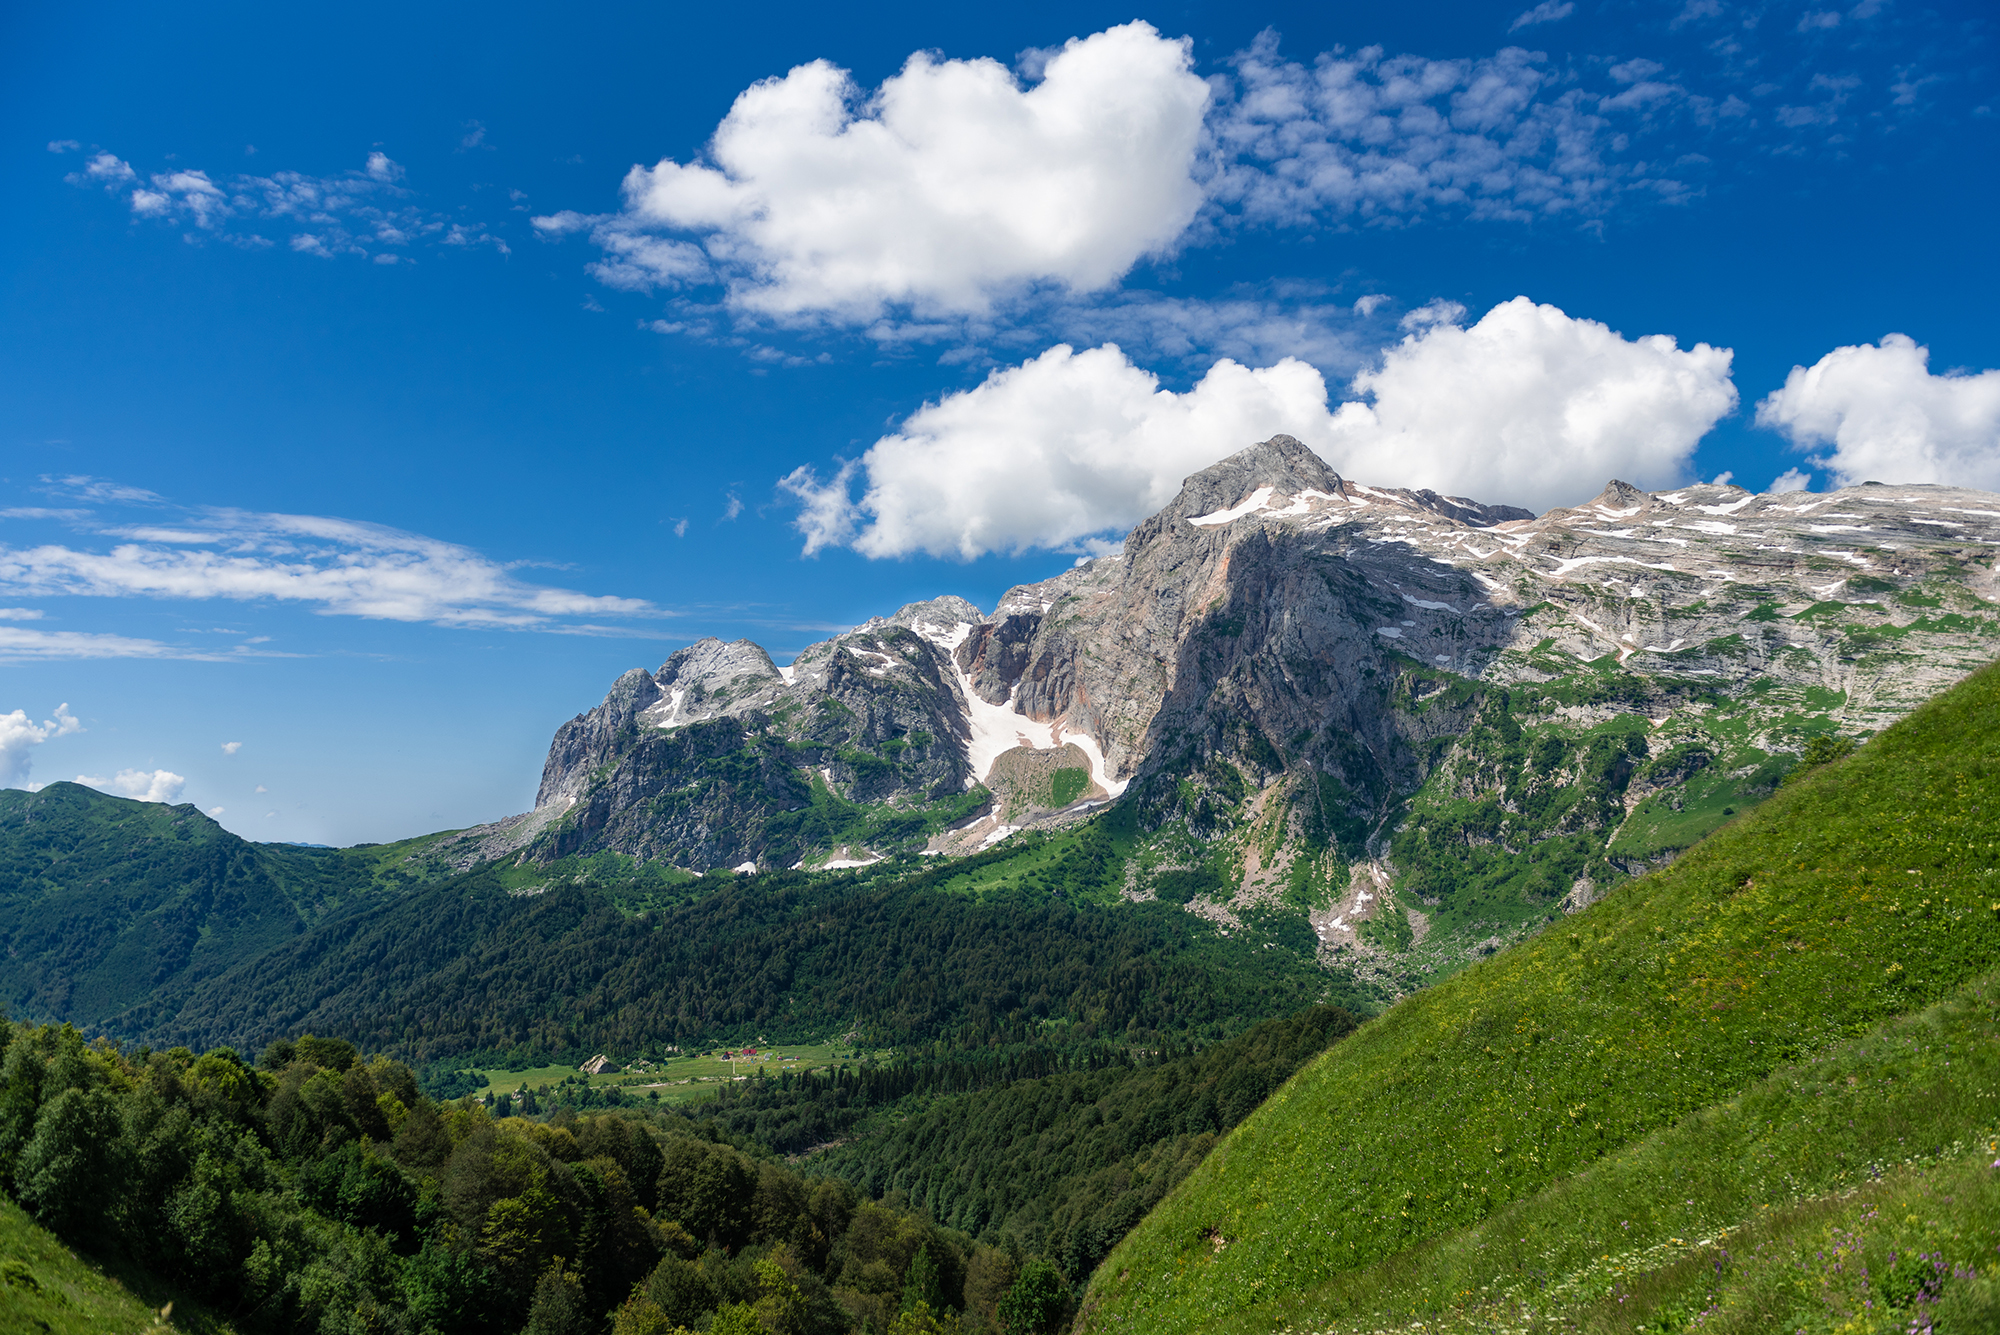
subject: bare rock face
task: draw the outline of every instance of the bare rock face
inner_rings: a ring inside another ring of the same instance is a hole
[[[936,600],[811,647],[790,668],[778,669],[759,645],[704,639],[672,655],[655,674],[636,670],[620,677],[602,704],[559,728],[546,762],[537,803],[536,855],[550,857],[605,848],[699,869],[796,861],[851,830],[850,804],[945,808],[942,818],[956,814],[972,781],[964,755],[965,729],[948,654],[908,627],[927,614],[977,612],[961,600]],[[838,827],[810,819],[816,791],[842,809]]]
[[[1090,791],[1135,803],[1142,828],[1185,840],[1188,863],[1272,820],[1343,888],[1366,862],[1383,908],[1400,892],[1450,919],[1460,901],[1556,906],[1577,887],[1659,861],[1768,792],[1812,734],[1874,732],[2000,651],[1994,560],[2000,552],[2000,496],[1945,487],[1866,485],[1826,494],[1759,495],[1715,484],[1649,493],[1614,480],[1593,501],[1545,514],[1345,480],[1297,441],[1280,435],[1188,477],[1176,501],[1132,530],[1120,552],[1009,591],[990,616],[958,598],[915,604],[809,649],[781,670],[753,643],[706,640],[676,653],[657,673],[627,672],[600,706],[559,729],[538,795],[537,856],[604,847],[699,867],[784,861],[861,837],[813,825],[831,801],[896,811],[902,847],[967,824],[1000,758],[1020,749],[1082,758]],[[1371,909],[1323,931],[1334,950]]]

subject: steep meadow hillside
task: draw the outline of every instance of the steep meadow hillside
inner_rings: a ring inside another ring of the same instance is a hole
[[[1862,1288],[1853,1311],[1906,1311],[1925,1294],[1985,1292],[2000,1214],[1989,1172],[1966,1167],[2000,1123],[1994,970],[2000,963],[2000,670],[1985,669],[1846,758],[1806,774],[1663,872],[1628,883],[1568,922],[1399,1004],[1315,1061],[1248,1119],[1097,1270],[1079,1325],[1086,1331],[1346,1330],[1422,1319],[1487,1330],[1495,1319],[1552,1330],[1594,1303],[1612,1302],[1625,1331],[1643,1312],[1749,1311],[1747,1330],[1793,1315],[1749,1300],[1769,1278],[1722,1243],[1734,1230],[1764,1228],[1769,1247],[1791,1246],[1770,1231],[1784,1212],[1853,1234],[1811,1245],[1801,1257],[1846,1244],[1858,1263],[1872,1236],[1887,1267],[1898,1241],[1812,1201],[1852,1189],[1925,1197],[1900,1240],[1902,1263],[1920,1246],[1945,1269],[1896,1293]]]

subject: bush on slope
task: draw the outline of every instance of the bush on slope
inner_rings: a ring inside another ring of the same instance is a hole
[[[1918,711],[1856,754],[1800,781],[1663,872],[1619,889],[1597,906],[1528,943],[1398,1006],[1310,1066],[1240,1127],[1106,1260],[1087,1298],[1086,1329],[1162,1331],[1269,1326],[1272,1303],[1479,1221],[1791,1063],[1826,1051],[1884,1019],[1924,1008],[1993,967],[2000,954],[1992,874],[2000,804],[2000,673],[1989,668]]]

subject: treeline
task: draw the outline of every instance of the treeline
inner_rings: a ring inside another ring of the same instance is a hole
[[[72,1027],[5,1026],[0,1069],[0,1186],[72,1247],[137,1266],[246,1331],[501,1335],[668,1335],[672,1332],[931,1335],[960,1331],[1051,1332],[1067,1319],[1070,1290],[1055,1265],[939,1227],[904,1207],[867,1201],[840,1179],[809,1179],[746,1152],[714,1124],[623,1115],[496,1120],[470,1099],[442,1105],[421,1094],[408,1067],[321,1037],[272,1044],[253,1068],[233,1051],[131,1050],[85,1041]]]
[[[1007,1239],[1016,1249],[1050,1256],[1070,1281],[1080,1284],[1128,1230],[1204,1158],[1219,1137],[1242,1120],[1300,1068],[1357,1026],[1357,1016],[1335,1007],[1315,1007],[1292,1017],[1265,1022],[1230,1042],[1153,1065],[1109,1063],[957,1096],[931,1096],[862,1122],[851,1139],[812,1158],[813,1170],[840,1176],[874,1197],[894,1195],[948,1227],[976,1236]],[[722,1124],[754,1135],[763,1130],[759,1118],[739,1116],[733,1108],[716,1110]]]
[[[880,1065],[845,1065],[802,1073],[787,1072],[722,1086],[713,1098],[698,1105],[691,1115],[714,1120],[730,1132],[777,1154],[797,1155],[846,1135],[874,1112],[910,1099],[991,1090],[1060,1073],[1134,1068],[1135,1064],[1184,1059],[1189,1049],[1170,1047],[1142,1054],[1129,1047],[1097,1043],[1065,1049],[1046,1044],[1014,1051],[950,1050],[938,1044]],[[550,1106],[585,1107],[598,1100],[631,1098],[615,1089],[586,1089],[567,1084],[543,1096]]]
[[[602,888],[566,886],[526,899],[510,896],[491,872],[475,872],[411,895],[370,915],[311,932],[213,980],[163,996],[120,1017],[111,1029],[153,1040],[254,1048],[275,1033],[339,1032],[366,1047],[427,1065],[477,1054],[540,1054],[551,1060],[581,1059],[597,1051],[638,1055],[699,1041],[811,1039],[862,1022],[857,1041],[876,1047],[944,1041],[960,1049],[1041,1041],[1051,1023],[1066,1027],[1061,1042],[1098,1041],[1154,1046],[1167,1039],[1211,1041],[1322,1000],[1359,1004],[1309,958],[1291,950],[1268,950],[1255,930],[1225,936],[1170,904],[1085,906],[1030,891],[995,903],[899,884],[851,885],[783,873],[741,878],[694,901],[634,916],[622,913]]]
[[[726,1088],[713,1100],[665,1113],[769,1157],[815,1151],[807,1163],[812,1173],[841,1177],[869,1198],[900,1200],[951,1230],[1001,1247],[1011,1255],[1046,1255],[1066,1282],[1078,1286],[1136,1222],[1204,1159],[1215,1143],[1304,1065],[1356,1027],[1358,1018],[1339,1008],[1315,1007],[1201,1051],[1162,1051],[1137,1058],[1133,1050],[1104,1047],[1064,1054],[1038,1049],[979,1064],[936,1051],[892,1065],[755,1078]],[[528,1093],[521,1106],[528,1114],[629,1106],[632,1094],[570,1082]]]

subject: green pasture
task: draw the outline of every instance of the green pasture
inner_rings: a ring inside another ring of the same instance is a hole
[[[620,1070],[587,1077],[574,1065],[552,1065],[517,1071],[490,1067],[482,1070],[495,1097],[512,1095],[525,1086],[539,1090],[568,1082],[598,1088],[614,1087],[642,1098],[656,1090],[663,1101],[686,1098],[740,1078],[774,1078],[785,1072],[799,1073],[868,1060],[885,1061],[894,1054],[890,1051],[862,1049],[842,1042],[830,1041],[814,1044],[756,1045],[756,1056],[743,1055],[746,1049],[718,1047],[702,1051],[625,1059]]]

